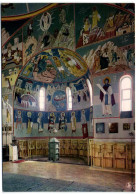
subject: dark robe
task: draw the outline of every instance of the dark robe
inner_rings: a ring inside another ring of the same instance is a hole
[[[115,105],[115,101],[113,93],[111,96],[111,102],[112,106]],[[109,86],[112,86],[109,84],[105,84],[103,87],[103,88],[107,93]],[[102,91],[100,91],[100,97],[101,103],[103,100],[104,95]]]
[[[100,63],[101,69],[103,69],[108,68],[109,60],[109,58],[107,57],[100,56]]]

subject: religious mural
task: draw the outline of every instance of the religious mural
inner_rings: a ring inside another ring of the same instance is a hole
[[[22,64],[22,31],[20,31],[22,30],[18,31],[16,35],[13,36],[4,46],[3,48],[2,46],[2,69],[11,68],[15,66],[23,65]]]
[[[48,5],[47,3],[22,3],[23,4],[15,3],[2,3],[1,7],[2,9],[1,8],[1,13],[2,17],[7,16],[14,16],[21,15],[33,12],[38,10]],[[21,8],[22,6],[22,10]]]
[[[135,13],[135,4],[133,3],[115,3],[116,5],[129,11],[133,13]]]
[[[108,115],[112,115],[112,111],[111,107],[115,105],[115,99],[113,94],[112,87],[110,84],[110,79],[109,77],[105,77],[103,81],[104,84],[103,87],[99,84],[96,85],[99,87],[100,91],[100,98],[102,105],[102,116]]]
[[[101,76],[97,76],[94,78],[93,85],[94,96],[93,97],[93,118],[110,118],[119,117],[120,113],[120,109],[119,92],[119,84],[120,78],[124,75],[129,74],[133,77],[134,77],[134,70],[130,70],[126,72],[119,72],[111,74],[109,74]],[[133,83],[134,83],[134,79],[133,78]],[[133,89],[134,91],[134,88]],[[134,113],[134,110],[133,111]]]
[[[83,139],[88,137],[88,127],[86,118],[85,114],[85,110],[82,110],[81,116],[82,130],[83,135]]]
[[[94,114],[98,116],[97,114],[99,110],[99,117],[103,118],[104,117],[113,117],[118,116],[118,104],[116,104],[118,101],[119,100],[115,98],[118,97],[117,93],[119,92],[118,89],[115,88],[114,82],[116,82],[117,78],[117,76],[113,74],[111,77],[107,76],[103,77],[103,79],[99,77],[98,79],[97,77],[98,82],[95,81],[94,83],[95,91],[97,92],[97,96],[95,93],[94,101],[94,105],[97,110],[97,113],[94,112]]]
[[[15,108],[17,108],[29,110],[40,110],[39,103],[40,90],[42,86],[45,88],[45,111],[66,111],[67,109],[67,104],[66,87],[70,86],[71,90],[72,98],[72,102],[73,110],[78,110],[82,108],[82,107],[87,108],[90,106],[90,96],[89,89],[86,82],[88,75],[85,75],[84,78],[81,78],[76,81],[75,81],[68,83],[64,83],[46,84],[45,82],[44,86],[41,82],[37,82],[33,80],[23,78],[22,76],[19,76],[16,83],[15,89],[14,100],[14,104]]]
[[[39,136],[64,136],[62,135],[70,136],[74,135],[75,136],[81,136],[84,138],[88,137],[88,136],[90,132],[93,133],[91,132],[93,131],[88,132],[89,121],[90,115],[90,110],[89,108],[87,109],[74,111],[54,112],[38,112],[15,109],[14,110],[14,132],[17,137],[30,137],[30,134],[32,137]]]
[[[56,118],[54,113],[50,113],[50,116],[48,117],[49,121],[48,126],[48,130],[50,133],[55,130],[55,122]]]
[[[135,52],[134,37],[134,33],[130,34],[112,39],[111,39],[108,41],[100,42],[84,48],[78,49],[77,52],[83,57],[87,64],[91,73],[92,74],[96,76],[104,75],[104,74],[120,72],[133,69],[134,71],[135,67]],[[130,44],[128,45],[127,46],[127,41]]]
[[[16,122],[16,129],[20,130],[21,128],[22,130],[22,118],[21,111],[19,109],[16,115],[15,114]]]
[[[19,77],[16,83],[14,95],[14,106],[17,107],[24,109],[30,109],[28,110],[33,109],[31,110],[39,109],[39,104],[38,106],[39,98],[39,94],[38,87],[39,89],[42,85],[41,83],[41,85],[34,82],[30,80],[26,80],[22,78]]]
[[[49,49],[42,52],[32,58],[25,66],[23,70],[21,75],[27,78],[29,78],[33,79],[37,81],[41,81],[46,83],[57,82],[63,82],[70,81],[82,76],[86,73],[87,69],[87,67],[83,60],[76,54],[72,51],[65,49],[60,48],[56,48],[54,49]]]
[[[2,71],[2,90],[5,94],[6,93],[12,92],[12,89],[16,81],[16,80],[21,68],[19,67],[12,67],[14,68],[7,69]]]
[[[38,130],[39,132],[43,132],[43,124],[42,117],[43,115],[41,111],[40,113],[39,111],[37,120],[38,126]]]
[[[10,37],[9,32],[3,27],[1,30],[1,38],[2,36],[1,41],[2,39],[1,45],[4,45],[6,42]]]
[[[65,6],[54,8],[49,11],[47,11],[33,18],[23,29],[23,34],[24,43],[23,45],[24,49],[23,55],[24,60],[24,64],[37,52],[49,47],[61,47],[68,48],[74,50],[74,22],[73,5],[68,5],[66,6]]]
[[[2,95],[2,124],[3,126],[7,125],[8,126],[12,126],[13,116],[12,118],[13,113],[12,100],[12,94],[4,94],[6,95]]]
[[[72,133],[76,132],[76,121],[75,112],[72,112],[71,115],[71,127]]]
[[[69,84],[70,88],[71,88],[72,96],[72,100],[73,110],[76,110],[81,108],[79,107],[84,107],[84,108],[88,107],[88,106],[90,102],[90,95],[88,87],[86,82],[86,78],[82,78]]]
[[[62,112],[59,119],[59,130],[64,130],[66,132],[67,131],[67,127],[66,123],[67,121],[65,116],[65,112]]]
[[[113,73],[117,71],[129,70],[130,69],[135,69],[135,52],[134,45],[130,45],[125,47],[122,47],[118,48],[113,42],[109,41],[108,42],[103,45],[104,46],[99,45],[96,50],[91,49],[89,53],[86,57],[86,55],[84,55],[84,59],[85,59],[89,67],[92,74],[96,74],[99,75],[103,74],[102,71],[106,73],[109,72]]]
[[[18,26],[26,22],[28,20],[13,22],[13,29],[9,30],[9,24],[3,23],[2,36],[3,41],[2,54],[2,87],[3,125],[7,124],[12,125],[13,121],[12,112],[14,104],[14,135],[18,137],[45,137],[49,136],[66,137],[79,137],[86,138],[93,134],[93,118],[119,117],[119,93],[118,86],[120,77],[126,72],[133,74],[135,69],[134,20],[134,15],[129,11],[134,12],[134,7],[130,4],[123,5],[89,4],[67,4],[65,5],[59,5],[40,14],[32,18],[6,42]],[[72,100],[72,110],[67,112],[67,98],[66,89],[68,86],[71,90]],[[40,90],[43,86],[45,90],[45,106],[43,111],[40,111]],[[89,79],[93,86],[93,107],[90,107],[90,93],[86,79]],[[8,8],[3,7],[3,15],[7,9],[11,10],[15,8],[10,4]],[[15,84],[14,95],[13,94],[13,88]],[[119,6],[125,9],[120,10]],[[21,72],[22,65],[24,66]]]
[[[93,43],[106,39],[113,37],[122,35],[128,33],[130,33],[134,31],[134,17],[129,13],[125,12],[121,10],[119,11],[116,7],[112,6],[108,6],[100,4],[92,4],[90,7],[90,4],[85,4],[79,5],[77,4],[75,9],[79,11],[75,11],[76,17],[76,48],[92,43]]]
[[[21,68],[21,66],[13,66],[13,67],[2,70],[2,126],[5,127],[11,127],[9,128],[12,132],[13,118],[13,91],[14,85],[18,75]]]

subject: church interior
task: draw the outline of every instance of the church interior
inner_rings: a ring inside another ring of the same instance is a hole
[[[49,191],[87,191],[91,192],[100,191],[135,191],[135,4],[131,3],[1,3],[1,73],[2,87],[1,91],[2,115],[2,190],[14,192]]]

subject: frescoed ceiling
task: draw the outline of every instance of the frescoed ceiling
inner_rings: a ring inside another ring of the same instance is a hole
[[[135,4],[133,3],[114,3],[118,6],[120,6],[120,7],[125,9],[133,13],[135,13]]]
[[[62,82],[66,82],[74,80],[82,76],[87,73],[87,66],[85,62],[81,59],[81,57],[74,52],[70,50],[61,48],[55,48],[53,49],[49,49],[42,52],[38,54],[29,60],[29,61],[25,66],[22,71],[21,76],[32,79],[36,81],[45,82],[43,83]],[[26,51],[29,52],[29,49]]]
[[[34,12],[45,7],[46,6],[50,4],[48,3],[22,3],[22,7],[20,3],[3,3],[1,6],[1,11],[2,9],[1,16],[4,17],[16,16],[19,15],[28,14],[32,12]]]

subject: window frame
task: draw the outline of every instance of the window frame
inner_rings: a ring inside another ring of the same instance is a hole
[[[70,110],[68,111],[72,110],[72,96],[71,88],[70,87],[66,87],[66,91],[67,103],[67,110]],[[69,106],[69,102],[70,104],[71,106]]]
[[[45,98],[46,94],[45,93],[46,91],[44,86],[40,88],[39,93],[39,107],[40,111],[45,111],[45,102],[46,102]],[[42,103],[42,99],[43,97],[44,106],[42,108],[40,104]],[[41,91],[43,91],[43,95],[41,95]]]
[[[133,109],[132,105],[133,107],[133,86],[132,77],[129,75],[125,75],[121,77],[120,80],[120,117],[123,118],[132,118],[132,113]],[[130,82],[131,87],[129,87],[127,86],[126,88],[122,89],[122,83],[125,78],[127,78],[131,81]],[[127,102],[125,101],[130,101],[130,110],[123,110],[122,107],[123,102]],[[130,97],[126,99],[126,97],[124,100],[123,92],[125,91],[129,91],[130,93]]]
[[[88,78],[86,80],[87,86],[89,90],[90,100],[90,106],[93,106],[93,90],[91,82]],[[89,86],[90,86],[90,87],[89,88]]]

